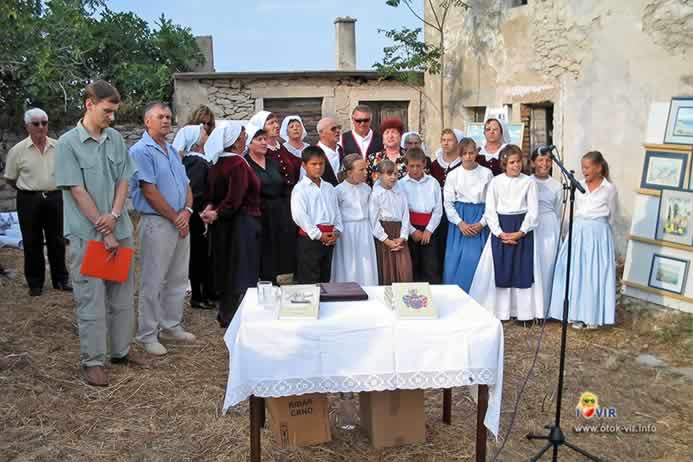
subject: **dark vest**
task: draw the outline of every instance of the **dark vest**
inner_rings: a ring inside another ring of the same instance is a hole
[[[325,169],[323,174],[321,178],[336,187],[340,181],[337,176],[340,172],[334,172],[330,162],[325,158]],[[340,170],[342,167],[342,163],[344,156],[344,152],[342,148],[338,144],[337,148],[337,152],[339,156],[340,166]]]
[[[499,174],[503,173],[502,165],[499,159],[495,159],[487,160],[484,155],[478,154],[476,160],[478,164],[491,170],[494,176],[501,175]]]
[[[345,154],[360,153],[365,160],[368,155],[382,151],[383,149],[382,136],[374,131],[371,140],[370,144],[368,147],[367,152],[362,152],[359,145],[353,135],[351,130],[350,130],[343,133],[342,138],[342,145]]]

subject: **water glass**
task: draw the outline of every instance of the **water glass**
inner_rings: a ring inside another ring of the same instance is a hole
[[[264,306],[268,305],[273,303],[273,289],[272,282],[268,281],[259,281],[257,284],[257,292],[258,304]]]

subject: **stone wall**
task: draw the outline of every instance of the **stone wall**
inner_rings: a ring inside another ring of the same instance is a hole
[[[322,116],[334,116],[344,127],[349,127],[351,110],[361,101],[407,101],[409,118],[407,125],[413,130],[419,130],[422,125],[422,89],[405,85],[399,82],[379,80],[375,78],[361,78],[334,76],[306,76],[302,75],[275,77],[270,74],[266,76],[246,77],[241,74],[230,74],[220,73],[212,79],[210,74],[201,74],[198,79],[192,74],[183,74],[175,79],[174,105],[177,123],[182,124],[187,122],[193,110],[201,104],[208,105],[215,113],[218,118],[247,120],[255,113],[264,109],[264,100],[270,98],[322,98]]]
[[[5,161],[8,152],[10,148],[26,137],[26,132],[15,128],[0,128],[0,160]],[[4,171],[0,176],[0,212],[16,210],[16,204],[15,200],[16,192],[3,178]],[[131,125],[114,126],[123,136],[128,146],[132,146],[141,138],[143,131],[143,126]],[[72,127],[57,129],[49,129],[49,136],[56,139],[63,133]],[[175,126],[169,138],[171,142],[175,131]]]
[[[587,150],[598,149],[604,153],[611,166],[611,175],[619,194],[619,211],[615,228],[618,251],[624,252],[634,205],[635,191],[640,182],[648,117],[651,104],[670,101],[672,96],[693,96],[693,2],[689,0],[585,0],[529,0],[528,5],[511,8],[505,0],[470,0],[471,7],[467,12],[457,11],[448,18],[450,27],[446,36],[449,63],[445,75],[445,110],[447,125],[464,128],[470,117],[469,107],[511,105],[513,122],[520,122],[522,104],[552,102],[554,107],[553,140],[565,158],[568,167],[579,171],[579,159]],[[428,146],[437,146],[440,131],[439,113],[435,105],[426,105],[425,130]],[[438,76],[426,76],[425,94],[436,102],[439,89]],[[426,30],[427,40],[437,39],[434,31]]]

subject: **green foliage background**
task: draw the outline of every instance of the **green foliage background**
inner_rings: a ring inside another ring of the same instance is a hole
[[[118,114],[119,121],[139,121],[141,109],[148,100],[170,101],[173,93],[173,73],[188,71],[204,60],[190,29],[173,23],[162,14],[153,30],[144,20],[133,13],[119,13],[109,10],[106,0],[0,0],[0,108],[0,127],[21,125],[21,114],[29,107],[40,106],[48,112],[52,122],[63,125],[73,124],[82,112],[81,98],[84,86],[92,80],[104,79],[115,85],[123,97],[123,104]]]

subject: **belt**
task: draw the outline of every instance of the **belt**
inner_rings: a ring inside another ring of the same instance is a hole
[[[428,225],[432,216],[432,213],[421,213],[410,211],[410,222],[412,225],[424,227]]]
[[[57,193],[61,193],[61,191],[60,190],[40,191],[28,190],[24,190],[18,189],[18,193],[28,194],[29,195],[40,194],[45,198],[50,194]]]
[[[334,225],[320,224],[316,226],[321,230],[319,231],[326,233],[333,232],[334,230]],[[308,234],[301,228],[298,229],[298,234],[299,236],[308,237]]]

